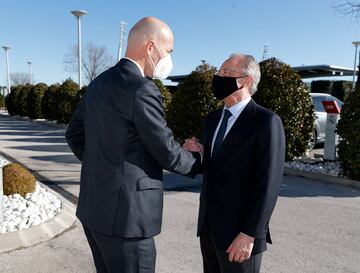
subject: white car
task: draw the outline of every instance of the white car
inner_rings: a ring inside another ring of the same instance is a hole
[[[341,109],[344,103],[337,98],[329,94],[325,93],[310,93],[314,105],[316,117],[315,124],[314,138],[310,144],[310,148],[313,148],[316,144],[325,142],[325,134],[326,124],[327,114],[324,107],[322,103],[322,101],[330,101],[335,100],[340,108]]]

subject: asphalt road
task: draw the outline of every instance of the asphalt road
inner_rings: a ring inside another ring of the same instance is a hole
[[[279,199],[270,225],[274,243],[264,255],[262,272],[291,273],[360,273],[360,212],[360,191],[354,188],[289,176],[285,176]],[[165,177],[165,200],[163,226],[163,231],[156,239],[158,252],[157,265],[157,273],[201,273],[202,264],[198,241],[195,235],[199,194],[201,183],[167,173]],[[76,196],[78,191],[78,179],[80,164],[70,153],[64,142],[63,136],[64,130],[12,119],[0,115],[0,151],[15,158],[40,174],[45,179],[56,183],[55,189],[62,189]],[[87,243],[82,231],[81,225],[77,222],[72,229],[53,239],[35,246],[0,255],[0,272],[12,273],[39,272],[43,273],[95,272]]]

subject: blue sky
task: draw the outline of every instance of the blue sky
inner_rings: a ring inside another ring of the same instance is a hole
[[[76,75],[64,71],[63,57],[68,51],[69,47],[77,43],[76,19],[70,14],[71,10],[82,9],[89,13],[83,19],[83,45],[92,42],[97,45],[106,47],[115,57],[117,53],[120,21],[124,19],[128,24],[128,29],[144,16],[155,16],[167,22],[174,32],[175,42],[173,57],[174,67],[171,75],[190,73],[204,59],[213,65],[218,66],[233,52],[241,52],[254,55],[257,60],[261,60],[265,42],[270,45],[269,56],[278,58],[293,66],[301,65],[330,64],[352,68],[354,60],[354,49],[351,42],[359,39],[359,26],[348,17],[343,17],[334,12],[333,5],[342,2],[342,0],[304,0],[300,1],[278,0],[269,1],[261,0],[244,1],[236,0],[203,0],[131,1],[109,0],[105,1],[55,0],[13,0],[2,1],[0,19],[0,45],[12,45],[10,53],[10,72],[28,72],[27,60],[33,60],[32,70],[36,82],[45,82],[49,84],[62,81],[69,77],[77,79]],[[1,48],[0,55],[0,85],[6,85],[5,62],[5,53]]]

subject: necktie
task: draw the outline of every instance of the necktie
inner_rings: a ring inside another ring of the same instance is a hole
[[[231,113],[228,109],[225,109],[224,111],[224,115],[219,129],[215,140],[213,148],[212,157],[216,157],[215,156],[220,148],[227,128],[227,124],[228,120],[232,114]]]

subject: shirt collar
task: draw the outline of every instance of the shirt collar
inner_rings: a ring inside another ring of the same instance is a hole
[[[227,106],[225,104],[224,109],[228,109],[231,113],[235,118],[239,118],[238,117],[246,106],[251,100],[251,96],[250,96],[244,100],[241,101],[234,105],[229,108],[225,107]]]
[[[126,59],[134,63],[138,68],[141,73],[142,77],[145,77],[145,75],[143,70],[141,66],[135,61],[130,58],[126,57],[123,57],[123,59]]]

